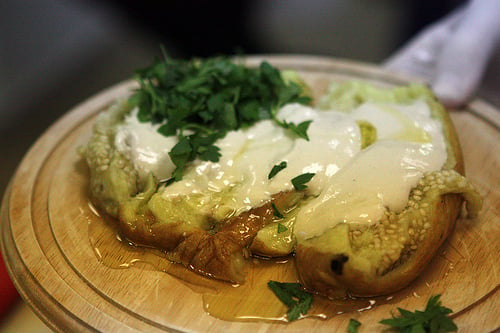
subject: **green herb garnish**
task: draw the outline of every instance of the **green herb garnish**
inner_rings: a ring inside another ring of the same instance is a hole
[[[278,209],[274,203],[271,203],[272,209],[273,207],[273,212],[274,216],[280,218],[284,218],[284,217]]]
[[[287,167],[287,162],[285,161],[283,161],[278,164],[273,166],[273,167],[270,172],[268,176],[268,179],[270,179],[274,177],[279,172]]]
[[[303,290],[302,286],[298,283],[283,283],[275,281],[269,281],[268,286],[279,299],[288,307],[287,316],[287,320],[290,322],[299,319],[301,315],[305,315],[311,306],[313,299],[313,295]]]
[[[308,138],[307,131],[309,126],[312,121],[310,120],[302,122],[297,125],[293,123],[289,123],[285,121],[281,121],[275,118],[275,122],[280,126],[291,131],[297,135],[298,136],[308,141],[309,141],[309,136]]]
[[[278,223],[277,232],[279,234],[288,230],[288,228],[282,224],[280,223]]]
[[[295,124],[276,119],[276,113],[283,105],[295,102],[306,104],[312,99],[303,95],[303,90],[298,83],[289,80],[285,83],[278,69],[263,61],[258,68],[250,68],[223,57],[189,60],[176,60],[165,57],[161,60],[156,60],[152,66],[136,71],[136,78],[141,86],[130,99],[131,104],[138,107],[138,119],[142,122],[149,122],[160,124],[158,132],[166,136],[177,136],[179,140],[169,153],[171,159],[176,167],[172,174],[171,182],[181,180],[187,164],[197,158],[206,161],[218,161],[220,157],[219,148],[214,145],[217,140],[224,137],[230,131],[250,126],[263,119],[271,119],[278,125],[289,129],[300,137],[307,139],[307,131],[310,121]]]
[[[305,173],[296,177],[291,180],[292,184],[297,191],[300,191],[305,189],[308,187],[305,184],[311,180],[315,174],[316,173]]]
[[[348,328],[347,329],[347,333],[357,333],[359,328],[361,325],[361,323],[360,322],[356,320],[351,318],[349,322]]]
[[[398,310],[401,316],[397,317],[393,315],[391,319],[385,319],[379,322],[381,323],[390,326],[399,332],[406,333],[430,333],[453,332],[457,331],[457,327],[453,322],[451,318],[446,315],[452,313],[452,310],[441,305],[440,295],[435,295],[430,298],[424,311],[418,311],[413,312],[399,308]]]

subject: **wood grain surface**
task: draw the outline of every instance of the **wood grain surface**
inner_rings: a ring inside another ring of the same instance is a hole
[[[268,277],[287,273],[288,264],[272,266],[266,265],[255,268],[260,274],[250,274],[248,293],[257,293],[244,302],[214,296],[199,286],[174,277],[185,273],[188,281],[190,274],[171,265],[158,255],[120,243],[104,218],[94,211],[87,198],[87,169],[77,153],[77,148],[87,142],[96,114],[118,98],[128,95],[133,83],[125,82],[107,90],[73,109],[57,122],[35,143],[18,168],[4,196],[1,213],[1,249],[13,281],[24,298],[34,310],[55,332],[91,331],[119,332],[139,332],[192,331],[215,332],[231,331],[246,332],[315,331],[344,332],[351,317],[363,322],[360,332],[382,331],[384,326],[377,323],[397,308],[422,309],[431,295],[442,294],[442,303],[456,311],[453,315],[460,332],[488,332],[500,327],[499,293],[500,269],[498,261],[500,225],[500,111],[480,100],[473,101],[466,109],[452,112],[452,118],[458,132],[464,153],[467,174],[485,198],[484,206],[479,216],[473,220],[460,219],[454,231],[424,273],[407,288],[387,299],[366,300],[370,308],[363,311],[358,309],[323,320],[308,318],[287,324],[269,321],[237,321],[221,320],[207,313],[211,306],[238,308],[238,304],[243,304],[241,311],[250,308],[252,300],[265,301],[273,296],[252,285],[263,284]],[[367,80],[377,85],[390,86],[407,83],[412,79],[387,72],[375,66],[323,58],[298,56],[249,57],[249,64],[257,64],[263,57],[281,68],[296,69],[312,87],[317,97],[324,93],[330,82],[357,79]],[[279,305],[274,307],[278,314],[286,310]]]

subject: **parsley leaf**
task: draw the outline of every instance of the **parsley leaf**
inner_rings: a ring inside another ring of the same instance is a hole
[[[274,216],[280,218],[284,218],[284,217],[278,209],[274,203],[271,203],[271,205],[273,209]]]
[[[287,320],[290,322],[299,319],[301,315],[305,315],[312,305],[313,295],[303,290],[302,286],[298,283],[284,283],[270,280],[267,285],[279,299],[288,307],[287,316]]]
[[[283,161],[279,163],[281,164],[274,165],[270,172],[268,176],[268,179],[270,179],[274,177],[279,172],[287,167],[287,162],[285,161]]]
[[[349,322],[348,328],[347,329],[347,333],[357,333],[359,328],[361,325],[361,323],[360,322],[356,320],[351,318]]]
[[[139,87],[129,100],[130,104],[138,108],[138,121],[159,124],[158,132],[165,136],[178,136],[179,142],[172,149],[169,154],[176,168],[170,177],[175,181],[180,180],[187,165],[198,157],[202,160],[217,162],[220,157],[219,149],[214,145],[217,140],[226,136],[227,132],[250,126],[261,119],[271,119],[277,124],[288,129],[303,138],[307,139],[308,122],[297,124],[282,122],[276,119],[275,112],[285,104],[295,102],[305,104],[310,102],[310,98],[303,94],[304,89],[294,81],[284,80],[279,70],[266,62],[262,62],[258,68],[247,67],[226,57],[217,57],[204,59],[182,60],[168,58],[163,50],[163,59],[155,61],[151,66],[135,71]]]
[[[291,180],[292,184],[297,191],[300,191],[305,189],[308,187],[305,184],[311,180],[315,174],[316,173],[305,173],[296,177]]]
[[[220,148],[216,146],[212,145],[209,145],[205,146],[201,146],[198,150],[199,157],[201,160],[208,161],[217,162],[219,159],[221,155],[219,151],[220,151]]]
[[[457,331],[457,327],[453,322],[451,318],[446,315],[452,313],[452,310],[441,305],[440,295],[435,295],[430,298],[424,311],[418,311],[412,312],[404,309],[398,308],[400,315],[397,317],[393,315],[391,319],[385,319],[379,322],[381,323],[390,326],[400,332],[413,332],[432,333],[453,332]]]
[[[280,126],[287,129],[291,131],[301,138],[306,139],[304,140],[309,141],[309,136],[308,138],[307,131],[309,126],[312,121],[310,120],[302,122],[297,125],[293,123],[289,123],[285,121],[281,122],[278,120],[276,120]]]
[[[277,232],[279,234],[288,230],[288,228],[282,224],[280,223],[278,223]]]
[[[191,159],[192,153],[192,147],[189,138],[183,136],[178,142],[171,150],[169,153],[169,155],[172,161],[177,167],[172,175],[172,178],[177,181],[182,179],[182,172],[175,172],[179,169],[183,169],[187,163]]]

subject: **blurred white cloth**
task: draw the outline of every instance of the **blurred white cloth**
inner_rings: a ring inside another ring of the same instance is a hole
[[[427,81],[431,86],[438,98],[448,107],[460,107],[474,96],[480,84],[485,70],[498,44],[500,37],[500,0],[472,0],[463,7],[458,9],[443,19],[425,29],[386,61],[385,66],[390,69],[418,76]]]

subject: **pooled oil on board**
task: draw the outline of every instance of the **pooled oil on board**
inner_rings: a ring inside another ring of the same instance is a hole
[[[133,245],[120,237],[116,229],[112,218],[98,213],[93,206],[89,204],[90,210],[96,214],[95,218],[89,219],[89,240],[99,261],[106,266],[115,269],[127,269],[132,268],[165,272],[171,278],[176,278],[188,287],[194,292],[202,295],[203,307],[206,312],[216,318],[229,321],[249,321],[286,322],[286,308],[267,286],[268,281],[273,280],[281,282],[298,282],[293,256],[278,259],[254,258],[249,259],[245,284],[236,285],[202,276],[191,271],[182,265],[170,262],[162,251],[156,249]],[[334,300],[315,295],[312,307],[307,313],[307,317],[322,320],[326,320],[342,313],[367,311],[381,304],[396,303],[404,297],[420,297],[407,289],[394,295],[371,298],[353,298]]]

